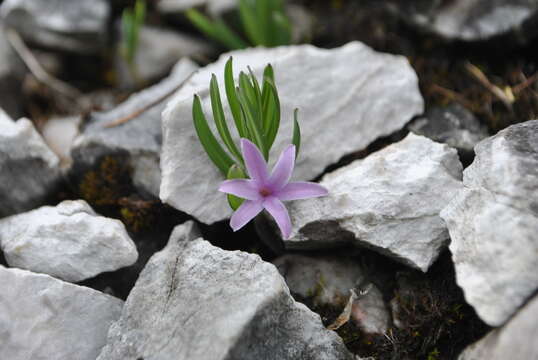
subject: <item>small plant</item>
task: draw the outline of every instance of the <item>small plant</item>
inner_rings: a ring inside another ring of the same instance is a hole
[[[202,145],[211,160],[227,180],[220,185],[219,191],[227,193],[230,206],[235,212],[229,224],[235,232],[245,225],[264,209],[274,217],[284,237],[289,237],[291,230],[291,221],[282,201],[300,199],[327,195],[327,190],[315,183],[305,182],[289,182],[300,147],[301,136],[297,117],[298,109],[294,111],[294,124],[291,145],[284,149],[270,175],[267,167],[270,151],[278,132],[280,124],[280,103],[274,79],[274,69],[269,65],[264,69],[262,87],[250,69],[248,75],[242,71],[239,75],[239,86],[235,86],[232,61],[230,57],[225,66],[224,79],[226,94],[237,132],[240,138],[240,150],[236,145],[228,127],[225,117],[216,76],[213,73],[210,85],[210,98],[215,125],[222,141],[229,152],[225,151],[211,130],[203,112],[200,98],[195,94],[193,104],[193,120],[196,131]]]
[[[238,6],[242,29],[248,39],[248,42],[238,35],[227,25],[220,19],[216,19],[212,20],[195,9],[190,9],[186,11],[186,15],[189,19],[201,32],[219,42],[226,47],[230,49],[240,49],[248,47],[249,45],[272,47],[283,45],[287,45],[291,43],[291,24],[285,12],[283,0],[239,0]]]
[[[146,5],[145,0],[137,0],[133,9],[128,8],[123,11],[122,16],[122,30],[123,32],[121,48],[121,55],[129,65],[132,73],[135,74],[135,59],[139,44],[139,37],[140,29],[144,23],[146,15]]]

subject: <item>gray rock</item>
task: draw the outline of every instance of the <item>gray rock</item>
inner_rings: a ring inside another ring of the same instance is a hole
[[[198,68],[190,59],[182,59],[175,67],[170,76],[158,84],[136,94],[117,107],[109,111],[91,114],[91,119],[81,135],[75,139],[71,153],[74,163],[73,171],[77,173],[96,165],[103,156],[119,154],[127,157],[130,165],[133,169],[133,182],[139,190],[158,196],[161,178],[159,164],[161,145],[161,115],[166,103],[164,97],[180,85]],[[124,124],[115,127],[107,128],[106,125],[135,113],[147,106],[151,107]]]
[[[46,47],[81,53],[98,53],[106,44],[107,25],[110,9],[108,1],[104,0],[95,0],[91,1],[81,0],[4,0],[0,8],[0,14],[8,25],[16,29],[26,40]]]
[[[423,112],[423,101],[418,89],[416,75],[405,58],[376,52],[359,42],[352,42],[342,47],[329,50],[316,48],[310,45],[292,46],[269,49],[258,48],[231,52],[222,56],[217,62],[199,71],[176,94],[163,113],[163,151],[161,159],[161,169],[163,173],[160,196],[163,201],[205,223],[214,223],[230,216],[231,212],[224,195],[216,190],[223,179],[202,149],[192,124],[192,94],[197,93],[201,96],[206,114],[211,114],[208,89],[211,74],[216,73],[222,92],[224,65],[231,55],[234,59],[234,69],[236,74],[250,66],[259,79],[267,63],[274,65],[277,86],[280,95],[282,119],[280,133],[276,139],[272,156],[276,157],[291,140],[293,109],[299,107],[302,132],[301,154],[298,159],[294,174],[297,179],[306,180],[316,177],[329,165],[337,161],[344,155],[363,149],[379,137],[388,135],[401,128],[414,116]],[[227,105],[228,122],[232,122]]]
[[[409,134],[405,139],[369,156],[363,160],[358,160],[325,176],[320,183],[330,191],[327,197],[290,202],[288,207],[293,226],[290,239],[284,241],[287,248],[303,249],[335,246],[345,241],[372,249],[425,272],[438,256],[447,243],[448,235],[446,226],[439,216],[441,210],[462,187],[461,178],[462,166],[458,158],[456,150],[418,135]]]
[[[121,55],[121,46],[118,52],[118,57],[116,62],[117,72],[120,78],[120,85],[126,87],[136,85],[136,82],[145,82],[157,79],[169,73],[175,64],[182,58],[186,57],[203,59],[207,59],[214,51],[207,41],[174,31],[148,26],[143,26],[140,30],[139,47],[135,57],[134,65],[134,69],[131,70]]]
[[[350,290],[354,290],[358,297],[352,302],[351,319],[367,333],[385,333],[390,325],[390,315],[381,293],[377,287],[369,281],[369,276],[357,259],[338,256],[308,256],[292,254],[287,254],[278,258],[273,262],[285,280],[292,294],[302,299],[307,299],[312,302],[314,306],[329,306],[339,309],[344,308],[350,296]]]
[[[538,337],[538,325],[536,319],[538,319],[538,297],[535,297],[507,323],[501,328],[494,330],[485,337],[467,348],[460,356],[457,360],[523,360],[538,359],[538,345],[536,341]]]
[[[0,204],[0,217],[6,216],[31,209],[41,205],[58,183],[61,177],[59,167],[59,159],[47,146],[32,124],[28,119],[21,119],[15,122],[0,116]]]
[[[121,221],[98,216],[84,200],[77,201],[65,201],[54,207],[47,206],[22,214],[17,215],[0,220],[0,244],[7,262],[11,266],[47,274],[71,282],[78,282],[95,276],[103,272],[112,271],[131,265],[136,262],[138,255],[135,245],[127,233]]]
[[[450,247],[455,265],[457,283],[463,289],[467,302],[473,306],[481,318],[490,325],[497,326],[505,322],[538,288],[538,264],[536,235],[538,231],[538,121],[535,120],[512,126],[483,141],[476,146],[476,158],[472,165],[464,171],[464,183],[465,187],[441,213],[442,218],[446,221],[452,241]]]
[[[405,20],[417,25],[446,38],[468,41],[476,41],[485,40],[512,32],[520,41],[529,40],[538,32],[535,23],[538,7],[538,0],[456,0],[448,2],[442,1],[421,0],[423,1],[405,2],[393,1],[395,11],[398,11]]]
[[[446,107],[435,107],[426,112],[425,116],[415,120],[407,127],[416,134],[425,136],[437,142],[444,143],[457,149],[463,158],[471,160],[474,154],[474,146],[489,135],[486,127],[480,123],[478,119],[469,111],[457,103],[454,103]]]
[[[11,117],[16,118],[20,117],[22,114],[22,104],[23,97],[21,84],[22,84],[26,72],[26,68],[19,57],[12,48],[6,36],[4,25],[0,18],[0,82],[2,85],[0,88],[0,105]]]
[[[292,299],[282,278],[274,266],[261,260],[258,256],[237,251],[231,252],[219,249],[200,238],[192,240],[192,224],[185,229],[178,228],[166,248],[152,257],[142,272],[124,307],[120,320],[110,327],[108,341],[99,356],[99,360],[155,359],[164,360],[199,359],[352,359],[339,337],[334,333],[323,328],[319,317]]]
[[[119,318],[123,304],[121,300],[88,288],[64,282],[43,274],[35,274],[24,270],[10,269],[0,266],[0,281],[3,285],[0,294],[0,345],[2,359],[17,360],[94,360],[105,343],[107,330],[111,324]]]
[[[236,0],[162,0],[158,2],[157,7],[160,12],[166,14],[170,14],[179,13],[184,11],[190,8],[197,7],[205,7],[210,15],[214,16],[218,16],[236,7]]]

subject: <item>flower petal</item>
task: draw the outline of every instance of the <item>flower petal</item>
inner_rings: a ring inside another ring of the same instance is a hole
[[[238,208],[232,216],[230,221],[230,225],[234,232],[240,229],[244,226],[257,215],[263,210],[262,202],[260,201],[247,200]]]
[[[270,186],[276,191],[282,189],[289,181],[291,177],[295,163],[295,145],[289,145],[281,154],[277,162],[274,167],[271,175],[269,181]]]
[[[251,200],[258,200],[261,196],[256,185],[252,180],[242,179],[233,179],[231,180],[227,180],[221,183],[218,190],[225,193],[234,195],[241,198]]]
[[[243,138],[241,140],[241,147],[243,156],[249,177],[260,184],[264,184],[267,180],[268,176],[267,164],[263,156],[257,146],[247,139]]]
[[[291,222],[288,211],[282,202],[277,198],[272,196],[266,198],[263,203],[263,206],[275,220],[282,233],[282,237],[285,239],[288,239],[291,233]]]
[[[322,186],[316,183],[310,182],[291,182],[286,185],[279,191],[274,195],[283,201],[303,199],[315,197],[319,197],[328,195],[328,190]]]

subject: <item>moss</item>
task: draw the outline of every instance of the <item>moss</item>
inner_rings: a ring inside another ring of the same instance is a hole
[[[126,162],[112,156],[105,156],[100,162],[96,169],[86,172],[83,176],[78,186],[80,195],[91,205],[103,206],[116,205],[120,199],[126,195],[131,187],[130,170]]]

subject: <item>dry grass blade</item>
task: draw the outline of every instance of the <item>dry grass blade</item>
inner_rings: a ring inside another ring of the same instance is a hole
[[[491,83],[487,77],[478,67],[474,65],[467,61],[464,66],[467,71],[482,85],[501,101],[503,102],[506,107],[510,110],[512,109],[512,104],[514,103],[515,99],[511,91],[504,91],[497,86]]]
[[[327,329],[332,330],[336,330],[342,326],[349,321],[351,314],[353,303],[357,298],[357,294],[355,293],[353,289],[351,289],[350,292],[351,294],[347,303],[343,311],[333,323],[327,327]]]

